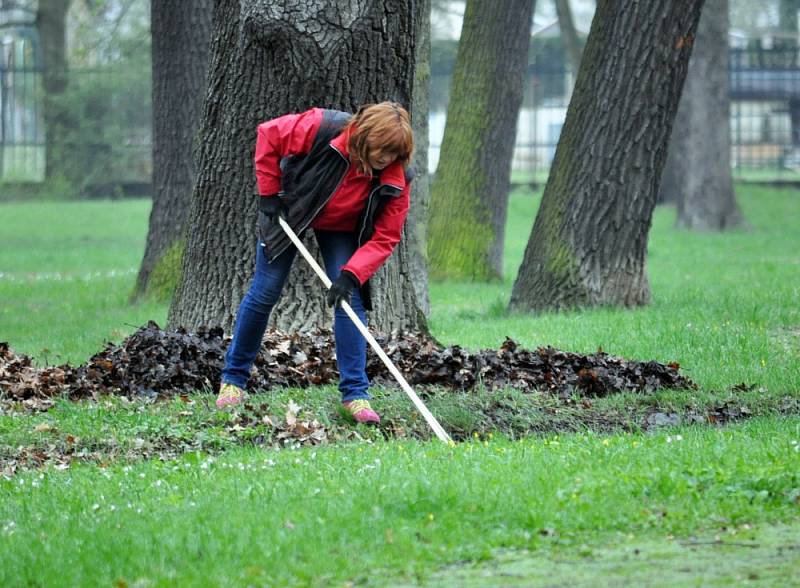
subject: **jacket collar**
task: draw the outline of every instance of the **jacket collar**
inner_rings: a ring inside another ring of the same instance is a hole
[[[405,172],[403,165],[399,162],[395,162],[387,166],[380,174],[379,179],[380,185],[390,185],[398,188],[402,190],[406,187]],[[348,147],[351,132],[349,129],[342,132],[331,141],[330,145],[348,159],[350,159]]]
[[[333,147],[343,155],[349,158],[349,150],[348,148],[351,131],[349,128],[338,134],[332,141],[331,139],[330,145]]]

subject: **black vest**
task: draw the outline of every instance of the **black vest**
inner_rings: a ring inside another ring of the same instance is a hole
[[[302,234],[321,211],[336,191],[346,174],[350,164],[349,160],[329,144],[338,135],[352,116],[348,112],[325,109],[323,113],[323,118],[308,154],[287,157],[280,162],[282,198],[287,210],[286,221],[298,235]],[[359,218],[357,229],[359,247],[368,241],[374,232],[374,226],[389,198],[400,196],[401,192],[397,187],[381,184],[377,176],[373,183],[367,203]],[[269,261],[273,260],[290,246],[291,241],[280,226],[267,224],[259,235]],[[361,288],[362,299],[365,309],[372,310],[368,281]],[[410,167],[406,172],[407,184],[413,179],[413,171]]]

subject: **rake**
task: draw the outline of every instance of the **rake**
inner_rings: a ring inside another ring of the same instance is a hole
[[[437,420],[414,391],[394,364],[382,349],[378,343],[347,302],[342,301],[341,306],[351,320],[392,374],[415,406],[423,416],[428,424],[440,440],[453,445],[453,441]],[[278,220],[281,227],[324,284],[326,288],[330,288],[332,284],[328,277],[291,228],[280,216]]]

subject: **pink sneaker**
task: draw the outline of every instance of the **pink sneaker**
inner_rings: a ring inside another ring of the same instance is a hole
[[[217,408],[222,409],[228,406],[236,406],[243,402],[245,395],[244,390],[232,384],[227,383],[223,383],[220,388],[219,396],[216,401]]]
[[[352,401],[347,401],[342,403],[344,407],[353,417],[358,423],[367,424],[376,424],[380,423],[380,417],[372,408],[368,400],[364,399],[357,399]]]

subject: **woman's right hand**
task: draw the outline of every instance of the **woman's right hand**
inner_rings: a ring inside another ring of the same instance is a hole
[[[279,217],[285,220],[287,211],[283,198],[283,192],[273,195],[259,197],[259,224],[262,224],[262,217],[271,226],[277,226]]]

